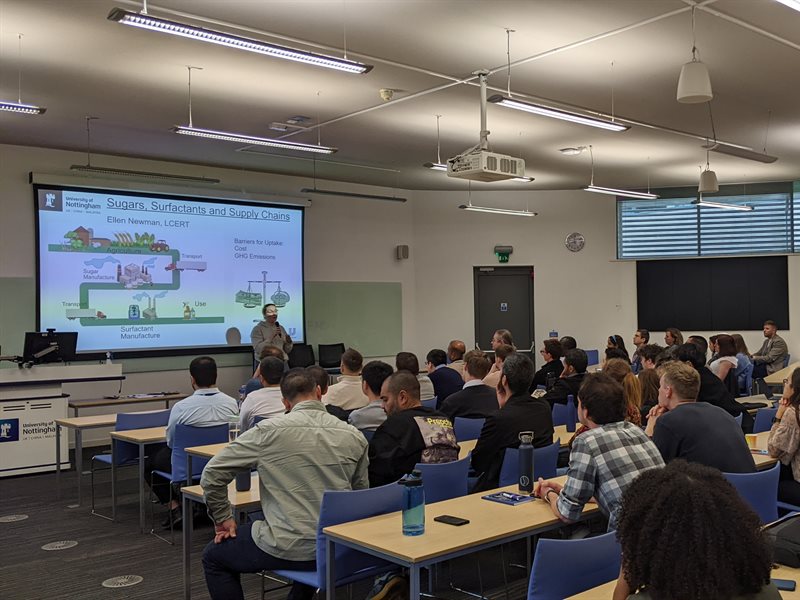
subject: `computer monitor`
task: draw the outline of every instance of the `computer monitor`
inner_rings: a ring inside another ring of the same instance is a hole
[[[59,362],[70,362],[75,360],[78,332],[57,332],[53,330],[43,332],[26,332],[25,337],[23,355],[23,361],[37,364]]]

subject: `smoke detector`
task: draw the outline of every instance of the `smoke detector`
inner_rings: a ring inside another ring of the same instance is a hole
[[[395,92],[395,90],[391,88],[381,88],[379,91],[379,95],[383,101],[387,102],[392,100]]]

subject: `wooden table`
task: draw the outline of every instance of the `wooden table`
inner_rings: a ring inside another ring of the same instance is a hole
[[[554,439],[559,437],[560,441],[560,445],[562,448],[567,447],[569,442],[574,435],[576,430],[581,427],[581,423],[577,423],[575,431],[567,431],[566,425],[560,425],[554,427]]]
[[[800,362],[796,362],[764,378],[765,383],[769,385],[782,385],[784,379],[788,379],[796,368],[800,366]]]
[[[113,440],[124,441],[138,446],[139,488],[139,518],[140,532],[144,532],[145,526],[144,452],[147,445],[166,441],[166,427],[162,426],[160,427],[146,428],[121,431],[112,431],[110,434],[112,441],[111,447],[112,451],[112,465],[115,464],[114,446]],[[115,506],[111,516],[113,520],[115,517]],[[112,488],[112,496],[116,493]],[[112,485],[115,478],[112,476]]]
[[[609,600],[612,596],[616,583],[617,579],[570,597],[566,600]],[[780,565],[771,572],[771,578],[786,579],[796,581],[800,580],[800,569],[793,568]],[[800,600],[800,591],[793,592],[781,591],[780,594],[783,599],[788,600]]]
[[[229,442],[221,443],[186,448],[185,450],[187,458],[187,485],[192,485],[192,475],[193,471],[192,466],[192,460],[194,456],[201,458],[209,459],[212,458],[229,444]]]
[[[753,457],[757,470],[764,470],[771,467],[777,463],[777,459],[771,457],[767,454],[755,454],[754,452]],[[767,450],[769,431],[756,434],[758,437],[755,448],[761,450]]]
[[[200,485],[186,486],[181,489],[182,495],[182,510],[184,515],[182,533],[183,548],[182,553],[183,566],[184,598],[187,600],[191,599],[191,585],[190,578],[193,523],[191,502],[199,502],[205,504],[204,492]],[[235,480],[228,485],[228,497],[235,516],[250,507],[260,507],[260,495],[258,473],[253,473],[251,480],[251,487],[249,491],[243,492],[237,492],[235,488]],[[225,444],[216,444],[205,447],[220,446],[224,448]]]
[[[340,544],[389,561],[409,569],[410,577],[410,600],[420,600],[420,569],[436,563],[534,535],[563,526],[546,502],[538,500],[516,506],[511,506],[483,500],[480,493],[426,505],[426,528],[423,536],[402,536],[401,525],[401,513],[397,512],[325,528],[327,561],[326,577],[327,585],[327,600],[335,600],[335,545]],[[434,517],[445,514],[466,518],[471,522],[459,528],[433,521]],[[592,515],[599,510],[596,504],[587,504],[582,516]],[[517,485],[511,485],[500,489],[517,493]],[[555,479],[563,482],[564,477]]]
[[[95,399],[73,400],[68,402],[68,407],[75,411],[75,417],[79,417],[79,411],[86,408],[127,405],[132,404],[147,403],[159,401],[164,401],[166,410],[170,408],[169,403],[174,400],[181,400],[187,396],[183,394],[175,393],[173,394],[162,394],[158,395],[140,394],[115,398],[105,398]]]
[[[61,455],[61,427],[75,429],[75,457],[77,477],[77,508],[82,504],[82,477],[83,473],[82,458],[82,431],[85,429],[115,426],[117,414],[106,414],[93,416],[55,419],[56,467],[56,477],[57,497],[60,497]]]

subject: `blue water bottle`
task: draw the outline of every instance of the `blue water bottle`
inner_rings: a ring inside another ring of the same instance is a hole
[[[533,490],[534,476],[534,449],[532,443],[534,435],[532,431],[524,431],[519,434],[520,443],[519,450],[519,474],[518,483],[519,491],[530,494]]]
[[[576,432],[576,424],[578,420],[576,403],[574,396],[570,394],[567,397],[567,416],[566,431],[571,432]]]
[[[425,527],[425,512],[424,489],[420,470],[414,470],[411,474],[402,479],[399,483],[404,484],[402,510],[402,535],[411,536],[423,535]]]

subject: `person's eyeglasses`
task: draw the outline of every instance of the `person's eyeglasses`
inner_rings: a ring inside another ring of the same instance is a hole
[[[783,379],[783,383],[784,385],[788,383],[789,383],[789,379],[787,378],[788,379]]]
[[[539,351],[540,354],[544,354],[547,352],[543,349],[542,349],[540,350]]]

